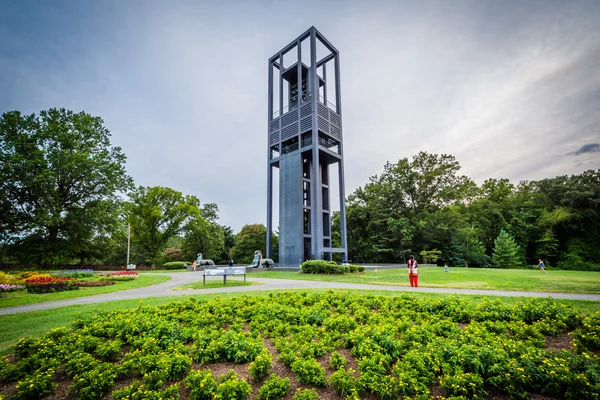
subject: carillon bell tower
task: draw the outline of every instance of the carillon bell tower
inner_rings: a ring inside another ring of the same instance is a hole
[[[311,259],[331,260],[333,252],[342,253],[343,262],[347,260],[343,147],[339,52],[314,26],[305,32],[269,59],[268,106],[268,159],[267,182],[267,257],[271,258],[272,251],[273,211],[273,169],[279,167],[279,266],[297,266],[300,261]],[[331,186],[330,171],[337,166],[339,181],[337,185],[340,204],[340,237],[341,247],[332,248],[332,235],[330,191]]]

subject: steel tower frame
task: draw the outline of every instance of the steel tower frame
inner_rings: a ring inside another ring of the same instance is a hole
[[[267,258],[272,258],[273,204],[273,168],[279,168],[279,266],[297,266],[300,260],[315,259],[332,259],[332,253],[342,253],[342,262],[347,262],[346,223],[341,96],[339,51],[313,26],[275,54],[269,59],[268,106],[267,232]],[[340,227],[341,248],[332,248],[329,165],[337,164],[339,177]]]

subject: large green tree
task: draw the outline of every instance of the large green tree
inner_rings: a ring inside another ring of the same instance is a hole
[[[428,217],[447,206],[473,195],[474,184],[468,177],[459,174],[460,165],[453,156],[444,154],[439,155],[420,152],[411,160],[404,158],[395,163],[386,163],[382,175],[370,177],[370,181],[364,188],[360,187],[348,198],[347,213],[349,257],[357,261],[384,262],[404,262],[410,253],[416,254],[429,247],[435,249],[436,245],[430,245],[426,229]]]
[[[261,224],[253,224],[251,225],[244,225],[241,230],[236,236],[236,241],[235,245],[231,250],[231,256],[236,264],[250,264],[254,256],[254,252],[257,250],[261,251],[264,257],[266,257],[266,227]],[[274,250],[278,247],[278,236],[274,235],[272,241]],[[273,258],[276,263],[277,261],[275,255]]]
[[[132,242],[137,246],[145,262],[153,265],[158,262],[163,251],[167,246],[170,240],[180,234],[188,223],[195,218],[200,218],[199,201],[195,196],[185,196],[180,192],[164,187],[148,187],[140,186],[130,194],[130,199],[126,204],[127,220],[131,225]]]
[[[102,119],[83,112],[77,113],[63,109],[51,109],[38,114],[24,115],[17,111],[4,113],[0,119],[0,176],[1,202],[3,217],[1,222],[2,240],[11,244],[12,252],[20,262],[43,264],[67,263],[98,256],[98,249],[90,249],[90,242],[101,236],[105,237],[111,234],[112,211],[119,202],[118,193],[126,191],[131,186],[131,180],[125,173],[125,157],[120,148],[111,146],[109,130],[104,127]]]

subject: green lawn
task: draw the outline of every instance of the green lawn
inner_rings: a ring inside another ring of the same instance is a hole
[[[546,274],[535,270],[481,269],[469,268],[451,268],[449,273],[445,273],[443,268],[423,267],[419,269],[419,286],[426,287],[435,287],[529,291],[600,294],[600,272],[552,270]],[[303,274],[299,272],[285,272],[275,271],[253,272],[249,274],[250,277],[265,278],[288,279],[328,281],[369,284],[409,286],[407,271],[403,269],[367,270],[363,273],[358,273],[343,275],[323,275]]]
[[[265,296],[274,291],[253,291],[244,293],[216,293],[190,296],[152,297],[141,300],[125,300],[91,304],[69,306],[60,308],[0,316],[0,354],[7,354],[11,352],[12,348],[21,337],[37,336],[59,326],[68,326],[76,317],[86,317],[104,310],[123,309],[130,309],[142,305],[157,305],[174,301],[181,301],[192,297],[210,299],[218,297],[223,298],[230,298],[238,296]],[[590,301],[556,299],[557,302],[572,306],[582,313],[590,313],[600,311],[600,302]],[[457,295],[475,301],[480,301],[485,298],[490,299],[497,299],[508,304],[513,304],[527,298],[523,297],[501,297],[473,295]],[[400,296],[402,293],[387,291],[350,290],[338,290],[343,292],[390,296]],[[443,297],[456,295],[436,293],[434,294],[416,293],[404,294],[420,298]],[[323,292],[329,289],[315,289],[307,292]],[[544,301],[542,298],[535,301]],[[306,290],[296,290],[301,292]]]
[[[246,286],[259,285],[263,283],[259,282],[253,282],[247,281],[245,282],[242,280],[228,278],[226,285],[223,285],[223,279],[210,279],[206,280],[205,286],[202,281],[198,281],[188,284],[174,288],[173,290],[203,289],[218,288],[229,287],[242,286]]]
[[[52,293],[38,294],[23,292],[12,292],[0,295],[0,308],[2,308],[60,300],[89,296],[100,294],[109,293],[138,288],[153,285],[164,282],[172,278],[166,275],[140,275],[139,278],[130,281],[118,282],[114,285],[98,287],[87,287],[77,290]]]

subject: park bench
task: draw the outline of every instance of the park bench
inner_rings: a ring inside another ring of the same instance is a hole
[[[246,267],[230,267],[232,268],[212,269],[205,269],[203,272],[203,284],[205,286],[206,276],[223,276],[223,281],[225,286],[226,282],[227,276],[237,276],[244,275],[244,282],[246,282]]]

